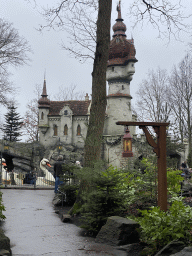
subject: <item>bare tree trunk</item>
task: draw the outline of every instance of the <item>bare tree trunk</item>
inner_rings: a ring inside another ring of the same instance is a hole
[[[105,117],[106,103],[106,75],[108,55],[109,50],[110,38],[111,9],[112,5],[112,0],[99,0],[99,7],[97,25],[97,37],[96,50],[93,69],[92,76],[92,104],[91,106],[89,123],[85,145],[84,166],[92,166],[93,162],[100,159],[102,138]]]

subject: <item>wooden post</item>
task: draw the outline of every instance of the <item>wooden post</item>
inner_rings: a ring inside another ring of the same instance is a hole
[[[166,127],[170,124],[168,123],[147,122],[128,122],[120,121],[116,123],[117,125],[132,126],[139,126],[139,128],[143,130],[145,134],[147,142],[152,146],[158,158],[157,164],[158,166],[158,205],[162,211],[167,211],[167,183],[166,162]],[[149,132],[146,126],[152,126],[154,129],[157,135],[157,144]]]
[[[161,210],[167,211],[167,182],[166,163],[166,126],[159,126],[158,129],[157,136],[158,134],[157,144],[159,151],[157,163],[158,163],[158,206],[159,206]]]

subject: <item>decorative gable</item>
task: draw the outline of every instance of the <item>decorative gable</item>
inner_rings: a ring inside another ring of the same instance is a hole
[[[69,116],[73,115],[73,112],[69,106],[69,104],[66,104],[60,112],[59,115],[65,116]]]
[[[64,110],[71,110],[73,115],[80,115],[78,116],[87,115],[88,113],[88,108],[91,102],[90,100],[86,101],[77,101],[74,100],[70,101],[50,101],[50,103],[49,116],[60,115],[61,111]],[[63,108],[67,106],[69,107],[65,109]],[[63,113],[64,115],[64,112]]]

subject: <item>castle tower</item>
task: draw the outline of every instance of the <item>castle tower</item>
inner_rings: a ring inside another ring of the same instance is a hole
[[[105,121],[103,138],[104,140],[102,156],[107,162],[110,166],[111,165],[122,168],[126,166],[129,159],[122,157],[123,147],[123,135],[125,134],[124,127],[116,124],[117,121],[136,121],[134,115],[133,117],[131,107],[130,82],[135,72],[135,68],[134,65],[137,60],[135,57],[136,52],[133,39],[128,40],[125,33],[126,29],[126,26],[123,22],[121,14],[121,4],[120,0],[117,7],[118,17],[113,27],[114,34],[110,44],[108,63],[106,76],[109,86],[107,100],[106,117]],[[135,128],[129,126],[131,134],[134,134]]]
[[[114,35],[113,33],[113,38],[110,43],[109,57],[108,62],[107,73],[106,75],[109,87],[108,91],[107,102],[107,107],[106,112],[107,116],[105,122],[104,135],[120,135],[124,134],[124,126],[117,126],[116,123],[118,121],[132,121],[131,100],[132,98],[130,94],[130,82],[135,71],[134,63],[138,61],[135,57],[136,52],[133,39],[130,40],[126,39],[126,26],[123,22],[121,14],[121,6],[119,0],[119,4],[117,7],[118,17],[113,27]]]

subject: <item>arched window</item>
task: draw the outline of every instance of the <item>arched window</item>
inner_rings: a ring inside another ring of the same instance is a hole
[[[57,125],[54,125],[53,127],[54,131],[54,135],[52,136],[57,136],[58,134],[58,129]]]
[[[64,110],[64,115],[67,115],[68,113],[68,111],[66,110]]]
[[[45,119],[44,118],[44,113],[42,111],[41,116],[41,120]]]
[[[81,128],[79,124],[77,127],[77,136],[80,136],[81,134]]]
[[[66,124],[64,127],[64,135],[68,135],[68,126]]]

